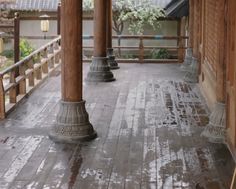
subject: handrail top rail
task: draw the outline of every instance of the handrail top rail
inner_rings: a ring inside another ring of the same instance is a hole
[[[18,67],[24,63],[30,60],[31,60],[31,58],[40,52],[45,49],[49,46],[61,39],[61,36],[60,36],[56,38],[44,45],[38,49],[32,52],[32,53],[21,60],[13,65],[12,65],[0,72],[0,77],[4,77],[2,76],[10,72],[14,69]]]
[[[172,36],[164,35],[114,35],[111,37],[116,38],[122,38],[120,39],[124,38],[137,39],[182,39],[180,38],[184,39],[188,39],[190,37],[186,36],[178,36],[170,35]],[[83,39],[91,39],[95,36],[91,35],[83,35]]]

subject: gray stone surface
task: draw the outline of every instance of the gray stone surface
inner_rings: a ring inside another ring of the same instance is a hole
[[[184,61],[182,65],[181,64],[181,68],[183,71],[187,71],[189,69],[192,62],[193,53],[192,48],[188,48],[186,51],[186,53]]]
[[[91,140],[92,139],[96,138],[97,135],[92,126],[89,120],[89,116],[86,110],[85,105],[85,101],[79,102],[68,102],[60,101],[59,106],[59,110],[56,118],[56,122],[51,131],[49,135],[49,136],[53,141],[63,143],[77,143],[81,141]]]
[[[87,75],[86,81],[89,82],[108,82],[115,81],[114,75],[113,74],[110,69],[110,66],[108,64],[108,59],[103,57],[93,57],[92,60],[92,62],[90,66],[90,69]]]
[[[216,103],[214,108],[210,116],[209,123],[204,130],[202,134],[202,136],[207,137],[210,142],[215,143],[225,143],[226,141],[226,109],[225,109],[226,107],[224,103]]]
[[[115,59],[114,52],[113,54],[113,50],[114,49],[111,48],[107,49],[108,64],[110,65],[110,69],[119,69],[120,67],[118,65],[117,61]]]
[[[184,77],[184,81],[190,83],[197,83],[198,81],[198,69],[199,71],[198,66],[199,66],[197,58],[193,57],[192,58],[192,62],[189,68],[189,70],[188,68]]]

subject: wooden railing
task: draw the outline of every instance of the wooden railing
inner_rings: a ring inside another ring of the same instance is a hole
[[[14,108],[17,103],[18,103],[38,85],[46,78],[47,78],[52,71],[60,65],[60,54],[61,50],[60,43],[60,37],[58,37],[26,57],[3,71],[0,72],[0,119],[4,119],[7,113]]]
[[[118,56],[117,56],[116,60],[119,62],[130,63],[146,63],[144,62],[153,63],[172,63],[177,62],[182,63],[184,58],[184,53],[187,46],[186,46],[188,38],[187,36],[172,36],[152,35],[122,35],[118,36],[113,36],[113,40],[119,40],[121,43],[126,40],[126,41],[133,40],[137,44],[139,45],[126,46],[128,45],[119,45],[113,46],[114,49],[116,54],[128,54],[125,52],[129,52],[132,55],[137,55],[137,58],[133,59],[127,58],[122,58]],[[174,54],[177,56],[167,59],[151,59],[146,57],[146,55],[150,55],[153,49],[166,49],[170,54]],[[173,45],[164,46],[156,45],[145,45],[146,40],[153,41],[173,41]],[[85,40],[91,40],[90,44],[92,44],[91,46],[83,46],[84,52],[88,51],[92,52],[93,49],[93,36],[89,35],[84,35],[83,38]],[[39,40],[43,39],[43,36],[21,36],[22,38],[31,39],[39,39]],[[90,57],[84,59],[84,62],[89,62],[93,59]],[[57,36],[47,36],[47,39],[52,39],[56,37]],[[10,37],[6,37],[8,38],[12,38],[12,36]]]
[[[145,62],[152,63],[158,63],[179,62],[183,62],[184,54],[185,49],[187,48],[185,44],[187,44],[188,37],[186,36],[172,36],[152,35],[122,35],[118,36],[113,36],[113,40],[120,40],[120,42],[124,40],[129,40],[138,41],[139,45],[127,46],[122,45],[120,46],[113,46],[114,50],[118,51],[116,52],[121,52],[121,50],[136,51],[137,56],[138,54],[138,59],[125,59],[117,58],[116,60],[119,62],[123,62],[127,63],[132,62],[138,63],[137,62],[143,63]],[[154,49],[165,49],[169,51],[170,52],[175,52],[177,56],[177,58],[171,59],[145,59],[145,54],[150,54],[150,51]],[[160,41],[173,41],[177,45],[171,46],[145,46],[145,40]],[[83,38],[85,40],[93,40],[93,36],[88,35],[84,35]],[[82,48],[92,50],[94,46],[85,46]],[[88,60],[83,60],[86,61],[91,61],[91,59],[86,59]]]
[[[61,38],[58,37],[50,42],[23,59],[11,66],[0,72],[0,119],[4,119],[6,116],[15,106],[18,103],[38,85],[46,78],[48,77],[51,72],[59,66],[61,61],[60,54],[61,50],[60,43]],[[127,40],[139,40],[139,46],[115,46],[112,48],[116,49],[137,50],[139,55],[139,59],[116,59],[120,62],[138,62],[142,63],[147,62],[160,62],[164,63],[171,62],[181,62],[183,58],[185,48],[186,40],[189,38],[185,36],[173,37],[175,36],[113,36],[114,39]],[[153,49],[162,49],[175,50],[178,55],[178,59],[162,60],[164,59],[145,59],[144,57],[145,51],[149,51]],[[175,40],[177,45],[178,46],[144,46],[144,40]],[[84,40],[89,40],[93,39],[93,36],[83,36]],[[93,46],[84,46],[84,48],[93,49]],[[91,61],[91,59],[86,59],[83,61]]]

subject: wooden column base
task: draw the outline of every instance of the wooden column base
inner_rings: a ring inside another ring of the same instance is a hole
[[[187,50],[183,64],[181,65],[181,69],[185,71],[187,71],[189,68],[192,62],[193,52],[192,48],[188,48]]]
[[[87,75],[86,81],[89,82],[108,82],[115,81],[115,79],[112,72],[110,70],[110,66],[108,64],[108,58],[104,57],[93,57],[93,58],[92,62],[90,66],[90,70]]]
[[[211,112],[209,123],[205,128],[202,134],[201,135],[208,138],[209,141],[213,143],[225,143],[226,139],[226,131],[225,112],[225,105],[226,104],[217,102],[212,113]]]
[[[55,142],[62,143],[77,143],[81,141],[85,141],[93,139],[97,137],[97,133],[94,131],[93,127],[89,121],[89,117],[85,107],[85,101],[77,102],[67,102],[61,101],[59,111],[57,115],[56,122],[56,123],[52,128],[51,133],[50,131],[49,138],[51,139]]]
[[[198,61],[197,59],[193,57],[192,60],[192,62],[189,68],[189,70],[187,70],[187,72],[184,77],[184,81],[190,83],[197,83],[198,81]]]
[[[110,69],[119,69],[120,67],[118,65],[117,60],[116,62],[115,57],[113,52],[113,48],[108,48],[107,51],[108,65],[110,65]]]

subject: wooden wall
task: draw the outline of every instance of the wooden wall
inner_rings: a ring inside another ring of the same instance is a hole
[[[214,104],[218,101],[217,91],[219,90],[217,84],[222,76],[221,70],[222,68],[222,62],[221,58],[224,54],[221,48],[223,44],[221,43],[224,38],[224,32],[222,32],[222,27],[224,31],[224,18],[225,10],[224,8],[225,0],[201,0],[201,4],[199,3],[200,7],[198,7],[199,12],[201,13],[201,17],[199,17],[199,23],[201,19],[200,27],[201,25],[199,40],[200,38],[200,56],[199,60],[200,62],[200,74],[199,79],[200,87],[203,93],[207,100],[209,106],[211,110],[214,108]]]
[[[227,138],[227,144],[233,155],[236,161],[236,0],[195,0],[194,3],[189,4],[194,7],[189,9],[195,12],[191,13],[193,22],[192,26],[193,42],[193,56],[198,58],[200,67],[199,76],[199,85],[211,110],[213,110],[214,104],[218,102],[226,104],[226,116]]]
[[[236,86],[235,76],[236,72],[236,48],[235,50],[236,42],[236,13],[235,15],[236,9],[236,1],[234,0],[228,0],[227,13],[227,18],[228,22],[227,27],[227,32],[226,49],[227,49],[225,58],[227,63],[226,73],[227,83],[226,81],[227,105],[227,113],[226,111],[227,119],[227,129],[228,127],[227,135],[228,143],[229,147],[234,155],[235,158],[236,156],[236,104],[236,92],[235,94]]]

